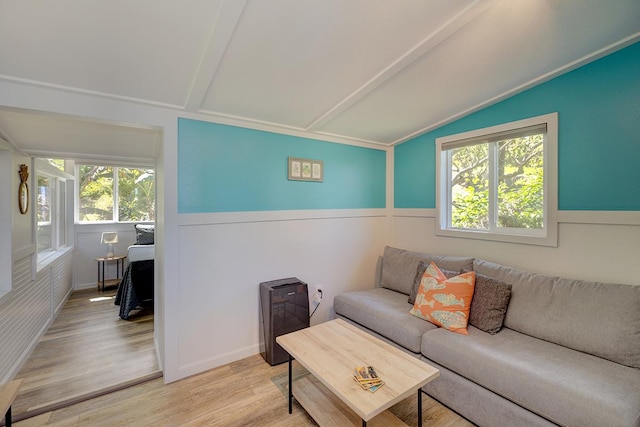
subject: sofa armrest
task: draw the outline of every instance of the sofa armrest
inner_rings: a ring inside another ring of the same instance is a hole
[[[377,260],[374,282],[374,288],[377,288],[381,287],[382,277],[382,267],[383,257],[379,256]]]

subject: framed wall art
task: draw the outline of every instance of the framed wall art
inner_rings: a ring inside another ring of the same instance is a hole
[[[323,181],[323,161],[319,160],[304,159],[300,158],[288,157],[288,180],[302,181],[321,182]]]
[[[28,166],[25,164],[21,164],[19,171],[20,178],[20,182],[18,190],[18,197],[19,209],[21,214],[25,214],[28,212],[29,204],[29,190],[27,182],[29,175],[28,170]]]

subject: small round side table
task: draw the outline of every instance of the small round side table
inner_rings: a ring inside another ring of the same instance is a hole
[[[125,255],[116,255],[109,257],[100,257],[95,259],[98,263],[98,281],[97,285],[99,290],[102,283],[102,292],[105,288],[105,285],[109,286],[119,283],[123,275],[124,271],[124,260],[128,257]],[[110,262],[116,262],[116,279],[105,280],[105,271],[106,265]]]

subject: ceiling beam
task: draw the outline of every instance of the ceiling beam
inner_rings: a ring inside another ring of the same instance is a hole
[[[311,131],[320,130],[323,126],[373,91],[380,87],[387,81],[399,73],[426,54],[495,4],[498,0],[476,0],[465,8],[404,54],[328,111],[308,125],[304,130]]]
[[[206,47],[187,98],[185,109],[190,112],[197,112],[201,105],[215,76],[220,63],[239,21],[247,3],[247,0],[223,0],[221,4]]]

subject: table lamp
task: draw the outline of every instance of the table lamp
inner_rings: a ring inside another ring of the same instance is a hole
[[[118,242],[118,236],[117,232],[103,232],[101,238],[101,243],[104,244],[108,244],[108,250],[106,256],[108,258],[110,258],[114,256],[113,248],[113,244]]]

